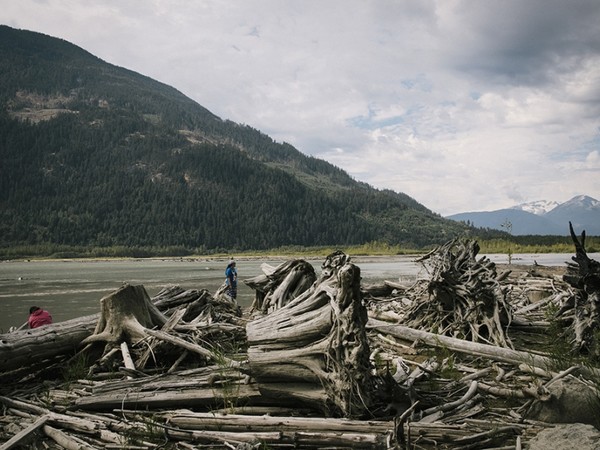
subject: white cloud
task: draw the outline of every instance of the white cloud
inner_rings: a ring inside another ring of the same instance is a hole
[[[600,199],[599,171],[600,63],[600,6],[596,0],[541,0],[492,2],[469,0],[412,0],[369,2],[350,0],[283,2],[276,0],[205,0],[198,2],[157,0],[142,3],[131,0],[102,0],[92,3],[69,0],[0,0],[0,23],[50,34],[67,40],[112,63],[131,69],[172,85],[219,116],[250,125],[307,153],[327,160],[373,186],[405,192],[436,212],[447,214],[470,210],[491,210],[526,201],[542,199],[564,201],[582,192]]]

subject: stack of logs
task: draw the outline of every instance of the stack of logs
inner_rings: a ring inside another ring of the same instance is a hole
[[[344,252],[334,252],[324,260],[319,276],[307,261],[292,259],[275,268],[264,266],[262,275],[246,282],[256,293],[252,311],[244,312],[226,296],[171,286],[150,299],[143,286],[126,285],[101,300],[99,315],[0,336],[1,387],[0,450],[28,445],[32,448],[208,448],[375,448],[518,448],[531,442],[540,431],[553,426],[547,406],[552,405],[564,412],[568,405],[556,405],[555,387],[575,384],[590,395],[580,402],[569,420],[599,426],[597,416],[581,407],[587,401],[592,408],[600,406],[593,382],[600,374],[595,367],[572,358],[568,364],[546,352],[523,350],[535,345],[547,345],[547,331],[556,321],[549,313],[568,310],[571,287],[558,277],[530,273],[518,278],[509,272],[497,274],[495,265],[485,258],[477,258],[478,248],[476,242],[453,240],[420,259],[431,275],[407,287],[391,281],[375,286],[362,285],[359,267]],[[581,273],[598,265],[585,254],[584,239],[576,244],[579,282],[579,303],[597,298],[594,278]],[[566,280],[573,283],[572,267]]]

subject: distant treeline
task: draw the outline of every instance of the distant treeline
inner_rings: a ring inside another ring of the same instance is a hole
[[[322,246],[306,247],[293,245],[270,249],[244,250],[233,251],[229,249],[221,248],[208,250],[204,248],[188,248],[180,246],[152,246],[132,247],[122,246],[92,247],[49,244],[37,245],[28,245],[0,248],[0,260],[31,259],[142,258],[216,257],[226,255],[245,256],[269,256],[273,255],[294,257],[325,256],[339,249],[352,256],[386,256],[420,254],[430,251],[434,246],[423,247],[419,248],[388,244],[384,242],[373,241],[365,244],[336,247],[332,246]],[[516,236],[509,239],[481,239],[477,241],[481,249],[479,254],[538,253],[575,253],[574,245],[570,238],[559,236]],[[586,237],[586,249],[588,253],[600,252],[600,237]]]
[[[511,236],[510,239],[489,239],[479,241],[482,253],[575,253],[575,249],[574,244],[570,237],[558,236]],[[600,252],[600,237],[586,237],[585,247],[588,253]]]

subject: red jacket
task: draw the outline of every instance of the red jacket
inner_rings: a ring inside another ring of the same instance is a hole
[[[52,323],[52,317],[49,312],[42,309],[39,309],[30,314],[28,319],[29,327],[31,328],[35,328]]]

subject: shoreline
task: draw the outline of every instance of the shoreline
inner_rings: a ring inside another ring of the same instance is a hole
[[[203,255],[190,256],[154,257],[101,257],[79,258],[46,258],[42,257],[7,259],[0,260],[0,263],[14,263],[19,262],[23,263],[52,262],[77,262],[86,263],[121,261],[130,262],[140,261],[189,262],[222,262],[234,259],[237,261],[278,260],[300,259],[311,260],[324,259],[326,255],[317,254],[267,255],[242,255],[238,256],[234,255],[203,256]],[[382,255],[377,254],[371,255],[358,254],[356,255],[348,254],[354,262],[363,261],[369,262],[375,260],[390,260],[412,258],[416,259],[428,253],[422,252],[420,253],[414,253]],[[512,265],[519,265],[519,255],[573,255],[575,252],[539,252],[537,253],[517,253],[512,255],[513,262]],[[505,252],[489,253],[478,254],[478,258],[484,256],[507,256]],[[589,253],[593,255],[596,253]]]

